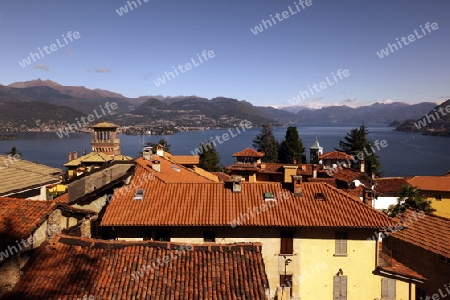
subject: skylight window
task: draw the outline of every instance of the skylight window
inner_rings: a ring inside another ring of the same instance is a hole
[[[276,200],[273,193],[269,192],[265,192],[263,196],[265,201],[274,201]]]
[[[143,200],[144,192],[144,190],[137,190],[135,193],[134,200]]]
[[[171,168],[178,172],[182,171],[181,170],[179,167],[172,165]]]

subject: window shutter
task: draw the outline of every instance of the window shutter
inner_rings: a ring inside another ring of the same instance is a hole
[[[347,276],[339,276],[340,280],[341,296],[340,300],[347,300]]]
[[[382,294],[381,296],[383,300],[395,300],[396,298],[396,281],[393,279],[386,278],[382,278],[381,284],[382,286]]]
[[[333,289],[333,300],[340,300],[340,278],[339,276],[335,276],[334,278]]]

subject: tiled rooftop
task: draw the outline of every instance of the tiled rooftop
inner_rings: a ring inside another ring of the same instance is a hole
[[[320,227],[377,228],[393,224],[386,215],[364,204],[357,198],[324,183],[303,183],[303,197],[296,197],[280,183],[267,182],[263,183],[242,183],[242,192],[235,193],[223,183],[164,183],[155,180],[146,182],[146,184],[136,188],[145,189],[144,200],[134,200],[135,189],[124,187],[119,192],[114,194],[102,220],[101,226],[230,226],[231,221],[244,218],[242,226],[275,226]],[[267,204],[263,198],[265,192],[271,192],[278,199],[276,205],[258,214],[253,210]],[[321,192],[327,200],[319,200],[315,197]]]
[[[102,123],[98,123],[90,127],[93,128],[118,128],[119,126],[109,122],[100,122]]]
[[[365,173],[362,173],[358,171],[356,171],[350,168],[345,168],[339,169],[341,168],[335,168],[334,170],[338,171],[337,172],[331,171],[329,175],[334,178],[345,182],[349,183],[361,177],[366,177]]]
[[[386,272],[390,274],[398,275],[404,278],[404,277],[421,282],[428,280],[420,274],[404,265],[396,260],[386,253],[380,251],[380,255],[379,259],[380,261],[376,271],[382,271]]]
[[[81,156],[66,163],[64,166],[69,167],[75,167],[80,165],[83,163],[102,163],[109,162],[113,160],[110,156],[102,152],[91,152],[91,153]]]
[[[256,151],[256,150],[249,148],[247,148],[243,150],[235,153],[231,156],[236,157],[257,157],[259,158],[264,157],[264,153]]]
[[[425,191],[443,191],[450,192],[450,177],[448,176],[416,176],[414,177],[409,179],[408,182],[410,185],[418,187],[422,190]]]
[[[261,244],[257,243],[250,244],[210,245],[193,245],[158,242],[116,242],[60,236],[51,244],[40,248],[32,259],[33,263],[25,267],[21,279],[11,292],[7,293],[3,299],[82,299],[91,296],[97,299],[247,299],[265,299],[265,291],[269,287],[261,252]],[[155,267],[143,268],[154,264]],[[160,264],[154,263],[159,259]]]
[[[387,178],[376,178],[375,180],[376,184],[375,188],[375,192],[380,195],[398,195],[398,194],[401,190],[402,186],[407,185],[408,185],[408,183],[406,179],[401,177],[391,177]]]
[[[13,198],[6,198],[0,197],[0,251],[2,251],[9,245],[16,245],[15,241],[20,239],[29,237],[31,233],[35,231],[48,217],[51,212],[58,208],[63,210],[63,212],[70,212],[76,214],[95,214],[94,212],[75,208],[53,201],[42,201]]]
[[[37,187],[51,183],[55,183],[59,181],[60,177],[63,173],[62,170],[35,163],[21,159],[17,160],[4,155],[0,155],[0,195],[7,195],[12,192],[24,190],[33,187]]]
[[[328,152],[321,155],[319,157],[320,160],[342,160],[344,161],[348,159],[351,160],[355,159],[354,158],[353,156],[348,154],[344,152],[338,151],[330,151],[332,152]]]
[[[439,255],[450,258],[450,219],[437,216],[430,214],[426,214],[421,218],[410,209],[403,214],[397,217],[397,221],[403,220],[409,224],[405,229],[391,234],[391,236],[427,250]]]
[[[153,154],[152,158],[159,161],[160,171],[153,170],[152,166],[153,162],[150,160],[146,160],[142,157],[140,157],[135,160],[136,164],[135,178],[147,178],[146,180],[137,180],[142,183],[146,182],[151,179],[149,175],[162,181],[168,183],[181,182],[190,183],[213,182],[215,181],[194,171],[190,169],[165,159],[162,157]]]

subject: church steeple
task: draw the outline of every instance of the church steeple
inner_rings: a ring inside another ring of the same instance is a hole
[[[321,147],[316,136],[316,139],[314,143],[310,148],[310,163],[313,164],[318,164],[319,162],[319,156],[323,154],[323,147]]]

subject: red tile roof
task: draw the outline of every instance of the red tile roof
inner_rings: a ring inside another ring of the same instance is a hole
[[[416,176],[414,177],[409,179],[408,182],[410,185],[418,187],[422,190],[425,191],[443,191],[450,192],[450,177],[448,176]]]
[[[424,276],[409,268],[396,260],[386,253],[380,251],[380,257],[381,265],[377,267],[375,272],[381,275],[381,276],[386,275],[394,275],[395,278],[397,274],[398,275],[404,278],[405,277],[413,281],[423,282],[427,280]]]
[[[365,173],[362,173],[358,171],[356,171],[350,168],[341,168],[343,169],[337,168],[335,168],[330,172],[326,174],[328,175],[339,180],[349,183],[363,176],[366,177]],[[336,171],[338,172],[333,172]]]
[[[328,152],[321,155],[319,157],[320,160],[342,160],[344,161],[348,159],[351,160],[355,159],[354,158],[353,156],[348,154],[344,152],[338,151],[330,151],[332,152]]]
[[[251,244],[247,243],[223,245],[193,245],[158,242],[115,242],[59,236],[54,243],[39,249],[32,259],[32,263],[26,266],[19,282],[12,291],[5,294],[4,299],[82,299],[91,297],[98,299],[265,299],[265,291],[269,286],[262,256],[260,243]]]
[[[407,185],[408,185],[408,183],[406,179],[401,177],[392,177],[388,178],[376,178],[375,181],[376,185],[375,188],[375,192],[380,195],[398,195],[398,194],[401,190],[402,186]]]
[[[13,198],[6,198],[0,197],[0,251],[3,251],[7,247],[16,245],[16,240],[20,240],[28,237],[45,222],[52,211],[59,208],[66,212],[85,214],[96,214],[91,211],[73,208],[63,204],[52,201],[42,201]]]
[[[307,178],[308,182],[321,182],[326,183],[336,188],[337,188],[336,178],[325,178],[319,177],[321,178]]]
[[[159,161],[160,167],[160,172],[152,169],[153,162],[149,160],[145,160],[142,156],[136,159],[136,171],[135,176],[143,176],[144,173],[146,178],[144,181],[148,181],[156,178],[164,182],[170,183],[179,182],[197,183],[206,182],[213,182],[212,180],[195,172],[192,170],[174,162],[172,162],[161,157],[154,155],[152,158]]]
[[[234,220],[243,219],[242,226],[273,226],[375,228],[392,225],[392,220],[382,213],[362,203],[362,201],[324,183],[303,183],[303,197],[297,197],[288,190],[284,189],[281,183],[266,182],[262,183],[248,183],[242,182],[242,193],[234,193],[222,183],[182,183],[166,184],[156,181],[152,181],[139,188],[145,190],[143,200],[134,200],[135,189],[121,188],[118,193],[114,194],[110,203],[107,208],[102,220],[101,226],[230,226]],[[269,208],[262,195],[267,192],[273,193],[278,200],[274,206]],[[314,197],[320,192],[326,196],[326,201],[318,200]],[[257,210],[266,205],[266,211]]]
[[[403,219],[407,225],[405,229],[393,233],[387,238],[395,238],[406,242],[430,251],[434,253],[445,257],[450,258],[450,219],[445,218],[429,214],[424,214],[422,219],[418,213],[412,210],[407,210],[405,213],[397,217],[397,221],[399,222]]]
[[[256,150],[249,148],[247,148],[243,150],[235,153],[235,154],[231,155],[234,157],[263,157],[264,155],[264,153],[256,151]]]

